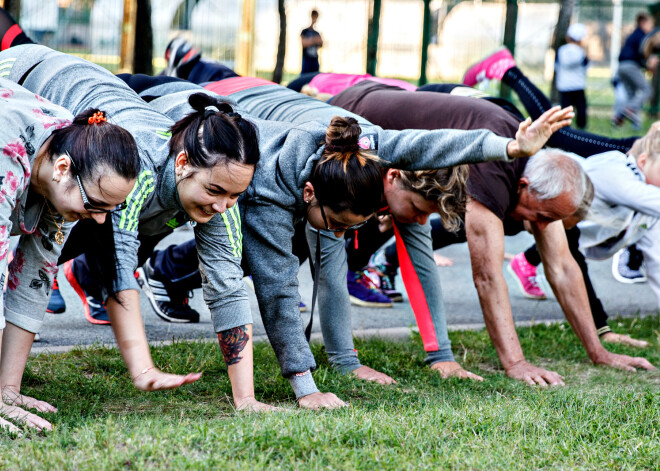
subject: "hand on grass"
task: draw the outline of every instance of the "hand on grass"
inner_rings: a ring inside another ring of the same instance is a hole
[[[570,125],[571,121],[574,116],[573,110],[571,106],[562,109],[557,105],[544,113],[534,122],[529,118],[521,122],[514,141],[510,141],[507,147],[507,152],[510,158],[515,158],[528,157],[535,154],[542,148],[553,133],[562,128]]]
[[[2,399],[5,404],[24,408],[35,409],[40,412],[49,412],[56,413],[58,409],[44,401],[38,400],[34,398],[20,394],[20,392],[15,386],[6,386],[2,388]]]
[[[332,409],[349,406],[345,402],[341,400],[333,393],[325,393],[317,392],[300,398],[298,401],[300,408],[316,410],[323,408]]]
[[[168,374],[161,371],[156,368],[152,368],[144,373],[139,374],[133,378],[133,383],[136,388],[145,391],[152,391],[174,389],[183,385],[192,383],[196,381],[200,378],[202,373],[192,373],[185,375]]]
[[[443,379],[447,379],[452,377],[464,379],[471,379],[479,381],[483,381],[483,377],[477,375],[466,370],[462,368],[460,364],[454,361],[447,361],[445,362],[439,362],[433,363],[430,367],[433,371],[438,371]]]
[[[287,409],[266,404],[258,401],[253,397],[247,397],[235,400],[236,410],[250,412],[265,412],[284,411]]]
[[[648,342],[646,341],[635,339],[627,335],[623,334],[619,334],[612,332],[607,332],[601,336],[601,341],[609,343],[618,343],[623,344],[629,346],[640,348],[644,348],[648,347]]]
[[[564,385],[563,377],[556,372],[537,367],[523,360],[514,364],[506,369],[507,376],[524,382],[532,386],[536,385],[543,386],[552,385],[550,386]]]
[[[0,404],[0,415],[11,420],[16,423],[24,424],[39,431],[44,430],[52,431],[52,427],[51,423],[44,419],[21,408],[1,403]],[[7,423],[9,426],[9,430],[13,432],[19,432],[19,430],[7,421],[1,420],[0,426],[6,427]]]
[[[594,360],[594,363],[608,366],[628,371],[636,371],[636,367],[648,370],[655,370],[656,368],[647,360],[643,358],[611,353],[605,350],[603,354]]]
[[[351,372],[360,379],[384,385],[395,384],[396,382],[393,378],[383,373],[373,369],[367,366],[361,366]]]

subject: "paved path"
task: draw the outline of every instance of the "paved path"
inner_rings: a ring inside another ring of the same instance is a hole
[[[46,350],[57,350],[62,346],[91,344],[95,342],[115,343],[110,326],[97,326],[89,324],[84,318],[80,302],[63,275],[59,279],[63,295],[67,303],[67,311],[60,315],[47,314],[44,325],[40,333],[41,340],[32,347],[34,353]],[[484,324],[473,282],[466,243],[442,249],[440,253],[454,259],[454,267],[438,268],[440,272],[450,326],[479,326]],[[608,312],[627,316],[656,311],[655,298],[648,284],[624,285],[613,280],[610,270],[611,261],[589,263],[594,284]],[[202,298],[201,290],[197,290],[190,304],[202,314],[199,324],[172,324],[164,322],[154,314],[145,296],[141,296],[141,307],[149,341],[164,341],[182,338],[215,338],[210,317]],[[388,309],[352,308],[354,329],[389,329],[393,332],[415,325],[415,320],[407,300]],[[509,286],[515,321],[520,322],[538,322],[564,319],[561,310],[554,298],[544,301],[528,300],[521,295],[509,274],[505,271]],[[525,249],[533,241],[529,234],[521,234],[515,237],[506,238],[506,252],[516,253]],[[311,301],[312,283],[308,268],[305,264],[300,271],[301,290],[303,301],[309,305]],[[254,327],[255,336],[261,336],[265,334],[254,296],[250,290],[251,301],[255,320]],[[191,230],[179,230],[166,239],[161,244],[168,245],[191,237]],[[315,320],[314,331],[320,332],[319,323]],[[303,313],[306,323],[309,313]],[[551,294],[549,287],[545,285],[546,292]],[[403,287],[399,279],[398,286]]]

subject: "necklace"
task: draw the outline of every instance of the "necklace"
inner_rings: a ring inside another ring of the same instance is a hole
[[[51,208],[48,200],[45,195],[42,188],[41,184],[39,181],[39,174],[41,167],[43,161],[45,157],[45,153],[39,160],[36,166],[35,177],[36,175],[36,184],[38,188],[39,192],[44,199],[48,212],[53,222],[57,228],[54,238],[55,242],[59,245],[63,245],[65,241],[65,237],[61,229],[64,223],[64,221],[58,224],[54,216],[55,211]]]

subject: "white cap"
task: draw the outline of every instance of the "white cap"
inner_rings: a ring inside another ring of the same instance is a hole
[[[585,25],[581,23],[575,23],[570,25],[567,31],[567,36],[573,40],[579,43],[586,35],[587,31]]]

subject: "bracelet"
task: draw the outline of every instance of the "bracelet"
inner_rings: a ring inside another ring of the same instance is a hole
[[[147,373],[149,371],[155,368],[155,366],[151,366],[151,367],[146,368],[140,371],[140,373],[131,379],[133,380],[137,379],[140,376]]]

